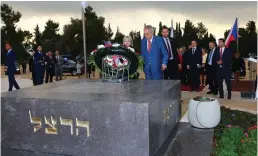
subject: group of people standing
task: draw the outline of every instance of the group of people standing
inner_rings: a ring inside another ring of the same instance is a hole
[[[224,98],[223,85],[223,79],[226,83],[228,92],[228,99],[231,99],[231,66],[233,53],[229,48],[225,47],[225,40],[221,38],[218,42],[218,47],[214,41],[209,42],[209,50],[199,47],[196,40],[192,40],[188,50],[184,47],[179,48],[175,40],[169,37],[169,29],[165,25],[162,29],[162,37],[154,36],[154,30],[152,26],[149,25],[144,28],[144,37],[141,42],[141,55],[144,61],[144,66],[143,70],[145,74],[145,78],[148,80],[161,80],[163,79],[180,80],[183,84],[187,82],[190,87],[190,91],[200,91],[200,86],[206,86],[206,79],[208,82],[210,91],[206,93],[217,95],[219,91],[220,98]],[[50,52],[43,55],[41,46],[38,46],[36,51],[31,58],[31,65],[32,77],[34,85],[39,85],[43,84],[45,72],[46,74],[45,83],[52,82],[55,73],[56,81],[62,80],[62,66],[64,59],[59,55],[59,51],[57,50],[54,55]],[[15,59],[15,55],[12,51],[11,46],[8,42],[6,45],[7,52],[7,63],[6,68],[8,68],[8,76],[10,84],[9,91],[11,91],[13,85],[16,89],[20,89],[16,81],[15,81],[13,68]],[[123,44],[128,47],[133,46],[131,36],[126,36],[123,41]]]
[[[199,47],[196,40],[192,40],[188,50],[184,52],[185,48],[181,46],[178,50],[175,40],[169,37],[169,32],[168,28],[164,26],[162,29],[162,37],[154,36],[154,30],[152,26],[149,25],[144,28],[144,37],[141,42],[141,55],[144,60],[144,70],[145,76],[147,80],[157,80],[166,79],[179,80],[181,79],[182,83],[188,83],[190,86],[190,91],[200,91],[200,85],[205,86],[206,84],[206,78],[208,81],[210,91],[206,94],[211,94],[218,95],[219,91],[220,98],[224,98],[223,85],[223,80],[225,80],[227,86],[228,94],[228,99],[231,99],[231,66],[233,54],[231,49],[225,47],[225,40],[221,38],[218,42],[218,47],[214,41],[209,42],[209,50]]]
[[[55,55],[52,54],[52,52],[48,52],[44,55],[42,52],[42,46],[38,46],[37,49],[37,51],[33,53],[32,57],[30,59],[30,68],[31,68],[33,84],[35,85],[39,85],[43,84],[44,80],[44,75],[45,77],[45,83],[52,82],[53,82],[53,77],[55,74],[56,80],[56,81],[61,80],[62,80],[62,65],[64,61],[63,57],[60,55],[58,49],[55,53]]]

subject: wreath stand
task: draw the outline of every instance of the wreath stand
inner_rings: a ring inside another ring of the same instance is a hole
[[[126,82],[129,81],[129,70],[130,68],[123,65],[124,66],[118,67],[120,66],[110,68],[108,65],[108,64],[105,63],[105,60],[106,59],[102,58],[102,72],[101,70],[102,76],[102,80],[103,82],[116,83]]]

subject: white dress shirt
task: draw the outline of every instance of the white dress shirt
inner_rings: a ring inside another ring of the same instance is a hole
[[[168,59],[172,60],[173,58],[173,56],[171,44],[169,40],[169,38],[162,37],[164,41],[167,48],[168,49],[170,49],[171,55],[170,53],[171,58]],[[168,45],[167,42],[167,38],[168,40]]]
[[[9,49],[7,53],[7,56],[9,54],[12,49]]]
[[[222,56],[223,56],[225,48],[225,47],[221,48],[220,47],[220,52],[221,50],[222,48]]]
[[[196,47],[192,47],[192,54],[194,54],[196,50]]]

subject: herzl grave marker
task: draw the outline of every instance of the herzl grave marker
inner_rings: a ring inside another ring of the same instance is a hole
[[[57,155],[84,156],[154,156],[167,138],[172,130],[176,125],[180,118],[181,106],[181,100],[180,81],[158,81],[134,80],[123,83],[104,83],[99,80],[94,80],[72,79],[50,84],[28,88],[17,91],[2,93],[1,97],[2,137],[2,154],[9,155],[46,155],[53,156]]]

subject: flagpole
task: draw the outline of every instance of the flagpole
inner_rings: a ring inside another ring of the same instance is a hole
[[[85,65],[84,69],[85,68],[84,70],[85,74],[85,78],[87,78],[87,64],[86,49],[86,27],[85,29],[86,25],[86,19],[85,14],[86,2],[82,2],[82,21],[83,35],[83,44],[84,50],[83,48],[84,52],[84,67]]]
[[[238,44],[239,44],[238,39],[239,39],[238,28],[238,18],[236,18],[237,22],[237,53],[239,52],[238,49],[239,45]]]

